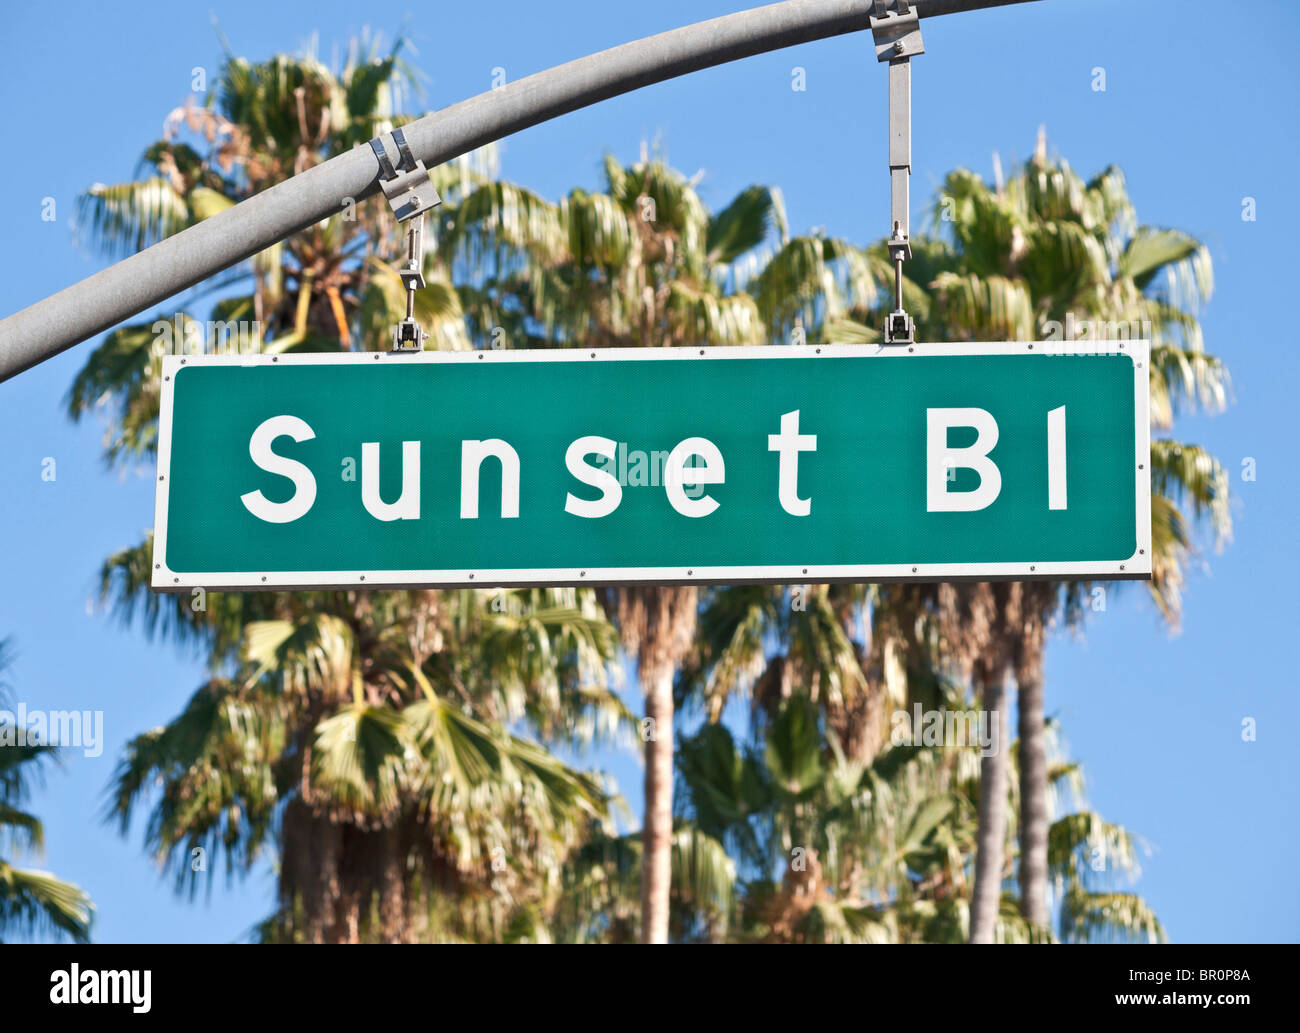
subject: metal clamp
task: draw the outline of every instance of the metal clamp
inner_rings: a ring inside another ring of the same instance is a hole
[[[422,214],[441,204],[441,199],[431,181],[426,166],[413,155],[400,127],[389,134],[400,158],[396,169],[389,157],[383,138],[371,139],[369,143],[380,165],[380,185],[399,221],[405,221]]]
[[[910,7],[909,0],[874,0],[873,13],[868,17],[878,61],[884,62],[925,53],[917,11]]]
[[[888,62],[889,132],[889,163],[891,186],[891,233],[886,243],[895,271],[895,309],[889,314],[884,327],[884,343],[890,345],[915,343],[915,323],[903,306],[903,263],[912,257],[910,241],[911,105],[911,57],[924,53],[919,16],[908,0],[874,0],[874,8],[869,20],[878,62]]]
[[[406,291],[406,317],[395,326],[393,334],[393,351],[398,352],[421,352],[428,335],[414,318],[415,291],[427,286],[423,274],[424,247],[423,230],[424,214],[442,203],[424,164],[413,155],[400,127],[389,134],[399,157],[399,163],[395,168],[382,138],[371,139],[370,144],[380,165],[380,185],[399,222],[408,222],[406,259],[398,272]]]

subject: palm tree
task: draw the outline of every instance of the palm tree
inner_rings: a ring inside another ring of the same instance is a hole
[[[94,908],[89,895],[77,886],[60,880],[49,872],[17,867],[0,856],[0,941],[7,935],[55,934],[80,942],[88,942]],[[56,755],[57,745],[19,743],[14,725],[0,718],[0,847],[18,851],[39,852],[43,846],[43,828],[39,818],[21,808],[31,790],[30,775],[38,770],[42,763]],[[13,659],[9,640],[0,638],[0,706],[10,703],[9,687],[1,678]]]
[[[990,185],[963,169],[948,175],[935,213],[934,228],[947,232],[941,240],[922,242],[919,275],[933,299],[919,331],[934,340],[1038,339],[1071,326],[1090,326],[1092,337],[1149,338],[1152,344],[1152,425],[1158,436],[1168,432],[1176,412],[1199,405],[1213,410],[1222,408],[1227,398],[1227,369],[1204,350],[1197,313],[1213,286],[1210,259],[1203,245],[1181,231],[1140,226],[1119,170],[1112,167],[1086,183],[1062,160],[1050,160],[1042,133],[1033,157],[1011,180]],[[1015,631],[1006,638],[1002,665],[1014,672],[1019,692],[1020,769],[1021,903],[1026,918],[1041,925],[1047,921],[1048,820],[1043,701],[1043,653],[1047,629],[1062,609],[1077,620],[1087,586],[1021,585]],[[1230,534],[1227,477],[1218,462],[1203,449],[1157,437],[1152,446],[1153,595],[1162,614],[1176,624],[1184,568],[1195,551],[1191,528],[1205,515],[1220,542]],[[993,789],[988,816],[989,879],[1001,880],[997,806],[1002,794]],[[979,898],[973,938],[987,939],[998,894],[991,885]],[[990,763],[990,778],[1001,778],[1000,764]],[[1000,701],[996,688],[989,707]]]
[[[151,542],[110,556],[102,571],[103,596],[126,620],[139,615],[147,629],[208,651],[210,674],[175,720],[133,739],[113,781],[111,812],[126,829],[137,810],[148,810],[146,837],[151,850],[191,893],[220,857],[229,873],[243,873],[274,848],[278,856],[279,900],[258,935],[269,940],[339,941],[450,938],[545,939],[565,857],[607,821],[611,796],[601,782],[560,762],[543,743],[580,744],[630,728],[631,720],[609,687],[617,639],[592,591],[217,594],[161,598],[148,591]],[[206,107],[182,107],[144,157],[145,179],[113,187],[93,187],[83,200],[83,222],[109,251],[147,244],[391,128],[400,106],[394,95],[412,79],[395,48],[386,55],[354,46],[337,76],[310,55],[250,64],[230,54]],[[258,330],[239,344],[261,351],[383,348],[404,300],[390,261],[399,254],[399,230],[380,199],[306,229],[201,289],[221,294],[210,310],[214,321],[255,320]],[[76,378],[68,400],[74,419],[108,401],[108,462],[146,461],[156,448],[160,338],[151,322],[108,334]],[[470,345],[459,298],[436,251],[428,256],[417,314],[440,348]],[[483,181],[479,156],[434,170],[437,186],[452,208]],[[181,327],[180,341],[194,321],[182,312],[162,325]],[[211,332],[193,342],[203,351],[220,346]]]
[[[974,744],[890,740],[869,762],[850,760],[827,725],[824,710],[797,686],[789,697],[753,701],[764,713],[752,739],[739,742],[727,724],[709,722],[681,743],[679,766],[684,791],[682,828],[695,842],[724,844],[736,863],[730,921],[715,918],[709,928],[715,939],[770,943],[880,942],[966,942],[971,918],[981,750]],[[1055,925],[1024,920],[1014,893],[999,897],[992,938],[998,942],[1042,942],[1058,936],[1064,940],[1159,941],[1165,933],[1147,904],[1124,884],[1137,874],[1137,837],[1086,809],[1079,766],[1060,760],[1054,734],[1049,737],[1050,783],[1062,799],[1063,817],[1051,826],[1049,860],[1064,903]],[[939,683],[941,704],[965,718],[976,719],[959,684]],[[1108,860],[1103,876],[1095,871],[1098,855]],[[1013,762],[1019,751],[1014,745],[1005,751]]]
[[[447,209],[442,260],[457,273],[468,321],[475,334],[516,347],[723,345],[761,343],[765,331],[754,298],[736,287],[736,268],[773,234],[785,240],[783,199],[775,190],[751,186],[719,213],[710,215],[691,180],[643,154],[640,163],[626,169],[611,157],[605,161],[605,191],[597,193],[575,190],[557,206],[518,186],[501,182],[487,183]],[[667,942],[671,903],[674,679],[691,646],[699,600],[696,588],[650,586],[616,590],[605,596],[629,654],[634,657],[645,700],[645,812],[642,837],[641,940],[650,943]]]
[[[855,586],[812,586],[788,592],[754,587],[718,589],[709,594],[702,620],[701,667],[695,682],[715,723],[731,692],[748,693],[759,738],[792,717],[785,707],[800,707],[804,762],[814,768],[819,721],[828,744],[820,748],[836,772],[837,793],[810,810],[804,835],[786,838],[786,845],[803,843],[804,867],[783,873],[784,889],[765,889],[770,908],[801,900],[808,920],[847,937],[854,926],[870,939],[903,937],[896,911],[841,911],[861,891],[860,877],[892,847],[873,838],[880,832],[824,825],[827,809],[836,814],[859,792],[890,798],[881,780],[911,755],[889,744],[892,727],[914,702],[930,708],[966,709],[945,677],[945,668],[996,685],[983,675],[985,660],[997,662],[987,642],[1008,601],[979,585],[962,604],[970,619],[944,631],[918,604],[916,591],[879,587],[866,592]],[[935,766],[942,752],[927,753],[923,769],[908,768],[910,779],[925,771],[924,794],[910,781],[908,813],[890,817],[872,812],[887,828],[912,827],[918,844],[951,807],[962,806],[973,819],[976,806],[962,794],[954,798],[952,756]],[[966,934],[966,854],[951,851],[938,884],[947,902],[944,922]],[[973,777],[989,759],[970,752],[962,755],[961,785],[988,787],[992,781]],[[909,884],[895,880],[875,889],[875,900],[911,900]],[[827,899],[818,901],[798,872],[814,872]],[[852,874],[843,879],[822,867],[821,856]],[[953,657],[975,656],[965,669]],[[1005,780],[997,802],[1005,814]],[[995,909],[1000,935],[1009,936]],[[913,870],[898,860],[898,872]],[[797,784],[784,776],[777,785]],[[703,830],[719,834],[706,820]],[[960,896],[960,912],[950,909]],[[1008,741],[1003,727],[997,742]],[[968,846],[974,847],[973,821]],[[863,855],[854,857],[855,842]]]
[[[228,52],[222,72],[202,107],[192,102],[170,113],[162,138],[144,151],[139,179],[118,185],[93,185],[81,199],[79,222],[87,237],[109,254],[142,249],[324,160],[346,151],[394,127],[403,93],[414,85],[414,74],[400,56],[401,41],[386,56],[353,42],[345,68],[336,76],[310,53],[298,59],[280,55],[255,66]],[[214,351],[236,345],[254,351],[334,351],[360,346],[379,346],[404,310],[403,288],[393,266],[404,247],[396,222],[382,199],[371,199],[305,230],[196,288],[187,299],[191,306],[216,293],[207,322],[183,310],[123,327],[107,335],[80,371],[67,397],[69,414],[75,421],[111,399],[106,458],[111,464],[152,458],[156,448],[161,358],[168,351]],[[431,257],[424,270],[430,286],[417,297],[417,313],[437,348],[469,347],[457,298],[438,262]],[[433,170],[439,191],[453,200],[481,178],[474,156]]]
[[[612,633],[591,596],[568,590],[533,590],[496,598],[480,592],[377,594],[333,604],[318,596],[283,596],[280,616],[245,625],[239,659],[229,675],[213,674],[171,724],[133,739],[115,777],[112,810],[125,831],[139,806],[150,803],[147,837],[151,850],[176,876],[178,889],[198,886],[194,857],[225,858],[227,872],[244,872],[274,843],[279,853],[279,907],[260,931],[263,938],[314,942],[401,941],[435,938],[499,939],[525,915],[538,931],[556,900],[561,865],[592,823],[603,824],[610,802],[598,781],[569,769],[539,745],[504,730],[521,720],[553,732],[576,732],[578,720],[617,715],[613,703],[594,680],[613,657]]]
[[[1226,398],[1226,370],[1203,350],[1195,310],[1208,296],[1211,270],[1203,247],[1182,233],[1139,227],[1116,169],[1083,184],[1063,162],[1049,163],[1041,141],[1037,156],[1010,184],[992,189],[965,171],[949,176],[935,225],[952,224],[952,239],[918,239],[904,294],[926,340],[1035,339],[1049,321],[1099,321],[1105,327],[1134,324],[1150,328],[1132,335],[1153,338],[1153,427],[1166,432],[1180,403],[1220,407]],[[1028,584],[879,590],[878,601],[906,616],[928,614],[941,630],[945,658],[974,682],[987,710],[1005,717],[1005,680],[1014,673],[1020,690],[1021,776],[1020,782],[1021,906],[1028,921],[1047,924],[1048,826],[1046,751],[1043,743],[1042,658],[1047,629],[1058,611],[1077,618],[1087,587]],[[881,280],[883,253],[878,247],[861,252],[808,239],[776,256],[756,278],[760,310],[788,333],[806,328],[820,340],[875,342],[884,300],[872,287]],[[1228,532],[1226,477],[1215,460],[1199,448],[1157,440],[1153,446],[1153,592],[1162,612],[1176,617],[1181,572],[1193,548],[1188,528],[1205,514],[1221,537]],[[1007,759],[994,755],[983,759],[985,792],[972,938],[988,939],[997,920],[1005,861]],[[734,642],[750,659],[761,653],[762,606],[749,605],[747,615],[731,614]],[[720,669],[733,675],[745,666],[734,656]],[[1163,272],[1173,286],[1163,291],[1156,277]],[[838,291],[822,291],[826,281],[847,285]],[[833,262],[840,279],[822,266]]]

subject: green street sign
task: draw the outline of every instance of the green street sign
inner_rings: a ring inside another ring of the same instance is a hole
[[[634,583],[702,583],[1150,577],[1151,555],[1147,343],[1071,344],[1021,343],[899,347],[827,346],[166,357],[163,369],[153,583],[155,589]]]

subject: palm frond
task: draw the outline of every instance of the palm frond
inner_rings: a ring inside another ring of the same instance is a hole
[[[1129,893],[1091,893],[1078,890],[1066,895],[1062,905],[1061,925],[1065,942],[1095,942],[1100,939],[1112,942],[1131,943],[1135,942],[1164,943],[1168,940],[1165,930],[1148,904],[1139,896]]]
[[[191,214],[186,200],[165,177],[157,176],[149,179],[113,185],[95,184],[79,199],[78,224],[86,230],[96,244],[112,256],[125,255],[140,251],[185,228],[191,223]]]
[[[1160,272],[1167,267],[1192,258],[1202,249],[1201,243],[1189,235],[1177,230],[1142,227],[1128,242],[1118,264],[1119,275],[1131,278],[1140,289],[1145,290]]]
[[[783,196],[778,188],[754,185],[743,191],[725,208],[709,219],[706,241],[707,258],[712,262],[731,263],[745,253],[757,247],[774,235],[781,246],[788,240],[788,225]]]
[[[78,886],[60,880],[48,872],[16,868],[0,859],[0,932],[51,933],[82,943],[89,941],[94,909],[88,894]]]

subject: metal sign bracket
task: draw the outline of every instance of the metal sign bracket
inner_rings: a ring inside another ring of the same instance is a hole
[[[903,262],[911,258],[909,185],[911,169],[911,81],[910,58],[924,53],[919,17],[908,0],[874,0],[874,8],[869,20],[878,62],[888,62],[889,138],[889,164],[891,184],[891,232],[887,245],[895,273],[895,305],[884,326],[884,343],[888,345],[913,344],[915,340],[915,321],[905,310],[903,300]]]
[[[414,315],[415,291],[426,286],[423,274],[424,246],[424,214],[442,203],[424,164],[413,155],[402,131],[399,127],[387,135],[399,157],[396,167],[388,154],[388,145],[384,138],[371,139],[370,144],[380,165],[380,185],[399,222],[408,222],[406,260],[399,269],[399,275],[406,290],[406,317],[395,326],[393,334],[393,351],[399,353],[422,352],[428,335],[416,321]]]

